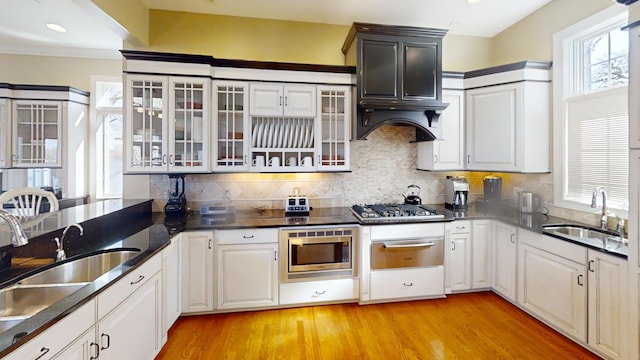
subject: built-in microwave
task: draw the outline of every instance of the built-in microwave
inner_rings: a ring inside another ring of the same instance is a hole
[[[356,268],[354,259],[356,258],[355,250],[357,242],[357,227],[339,227],[333,228],[321,227],[306,227],[302,228],[282,230],[280,242],[281,254],[286,255],[281,257],[281,278],[283,282],[291,281],[308,280],[328,278],[352,277],[356,275]]]

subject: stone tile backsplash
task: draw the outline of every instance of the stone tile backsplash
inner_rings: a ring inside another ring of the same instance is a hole
[[[466,177],[470,185],[470,203],[483,198],[483,177],[489,174],[503,176],[503,199],[516,199],[515,193],[525,190],[540,194],[544,204],[554,215],[590,223],[598,221],[596,215],[557,209],[551,206],[553,199],[553,178],[551,174],[513,174],[481,172],[433,172],[417,170],[417,144],[409,142],[415,139],[414,127],[386,125],[379,128],[370,134],[367,140],[351,140],[351,171],[338,173],[236,174],[199,174],[186,176],[186,195],[189,207],[197,212],[201,204],[233,204],[238,211],[258,208],[279,209],[284,208],[284,199],[297,188],[310,198],[312,207],[347,207],[357,203],[396,202],[403,201],[402,194],[411,183],[420,186],[422,202],[426,204],[444,204],[444,180],[447,175],[461,175]],[[154,201],[154,211],[162,211],[169,192],[169,178],[165,175],[151,175],[150,180],[150,194]]]

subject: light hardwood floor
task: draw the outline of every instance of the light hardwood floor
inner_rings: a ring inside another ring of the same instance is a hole
[[[161,360],[196,359],[434,359],[546,359],[600,359],[491,292],[453,295],[441,299],[369,305],[347,304],[306,307],[287,309],[182,317],[170,329],[168,342],[156,359]]]

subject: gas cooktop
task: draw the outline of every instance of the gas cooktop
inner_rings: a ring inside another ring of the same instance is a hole
[[[367,204],[363,205],[352,205],[351,210],[361,223],[376,223],[414,221],[423,221],[443,219],[445,215],[437,213],[435,209],[429,207],[424,205],[394,204]]]

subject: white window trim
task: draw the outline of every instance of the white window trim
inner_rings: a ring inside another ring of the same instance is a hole
[[[570,201],[564,199],[564,182],[567,170],[564,162],[566,145],[565,99],[574,94],[580,77],[570,74],[574,69],[570,66],[574,61],[576,55],[572,46],[564,46],[585,37],[587,33],[592,33],[608,23],[613,24],[627,17],[627,7],[616,4],[598,13],[560,31],[553,35],[553,143],[554,206],[589,213],[600,213],[602,209],[594,209],[587,205],[581,203]],[[620,209],[615,209],[615,213],[619,216],[628,216],[628,211]]]
[[[122,77],[110,76],[90,76],[91,85],[90,108],[90,114],[91,118],[90,125],[90,134],[89,159],[98,159],[98,156],[101,156],[101,151],[98,147],[99,142],[97,138],[97,134],[102,120],[98,113],[96,103],[97,90],[96,85],[99,82],[123,82]],[[90,197],[94,199],[108,199],[113,197],[98,196],[97,183],[102,180],[97,178],[98,171],[97,167],[98,161],[89,161],[89,187]],[[124,111],[123,107],[120,111]]]

